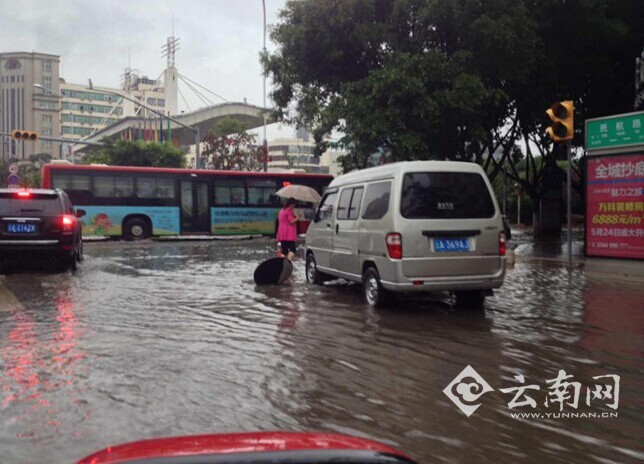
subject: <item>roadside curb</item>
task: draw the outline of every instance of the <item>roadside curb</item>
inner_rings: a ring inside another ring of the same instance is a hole
[[[163,242],[186,241],[227,241],[250,240],[264,237],[261,235],[237,235],[223,236],[199,235],[197,236],[166,236],[154,237],[150,240],[155,241]]]
[[[83,236],[82,238],[84,242],[98,242],[107,241],[111,238],[107,236]]]
[[[558,263],[564,265],[568,264],[566,258],[554,257],[546,257],[523,255],[516,255],[515,253],[514,260],[516,262],[545,262]],[[572,262],[573,266],[583,268],[586,264],[585,258],[573,257]]]

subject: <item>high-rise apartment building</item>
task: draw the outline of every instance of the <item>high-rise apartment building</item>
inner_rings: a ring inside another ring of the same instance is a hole
[[[61,112],[61,131],[63,138],[80,140],[114,123],[123,117],[132,116],[151,118],[157,117],[145,108],[119,96],[124,95],[129,98],[141,102],[147,106],[161,113],[165,113],[166,102],[164,88],[158,81],[126,72],[123,89],[97,87],[90,89],[85,85],[67,83],[61,80],[62,107]]]
[[[127,69],[124,75],[122,88],[107,88],[97,87],[89,90],[87,85],[68,83],[59,75],[60,56],[33,52],[16,52],[12,53],[0,53],[0,133],[10,134],[15,129],[35,131],[42,137],[60,138],[68,140],[81,140],[127,116],[154,118],[154,114],[141,106],[118,95],[124,95],[161,113],[166,113],[166,93],[163,84]],[[36,142],[14,140],[8,135],[0,135],[0,155],[7,159],[28,160],[31,154],[45,153],[55,158],[66,155],[71,144],[44,140]]]
[[[60,56],[33,52],[15,52],[13,53],[0,53],[0,132],[9,133],[16,129],[35,131],[41,135],[56,138],[60,138],[60,105],[59,72]],[[0,136],[0,153],[5,158],[29,159],[30,154],[46,153],[58,158],[60,150],[60,143],[42,140],[37,142],[12,140],[10,136]]]

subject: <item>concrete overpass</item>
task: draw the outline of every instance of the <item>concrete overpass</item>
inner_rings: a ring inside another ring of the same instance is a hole
[[[173,116],[173,118],[190,127],[199,127],[202,138],[209,133],[212,127],[218,120],[229,117],[239,120],[246,124],[247,129],[254,129],[263,126],[263,108],[245,103],[233,102],[228,102],[201,108],[191,112]],[[160,118],[126,117],[104,128],[88,137],[82,141],[97,142],[106,137],[115,140],[120,139],[131,129],[136,140],[139,130],[149,128],[156,124],[158,130]],[[194,132],[171,121],[170,124],[173,140],[181,146],[188,146],[195,144],[195,137]],[[169,121],[163,120],[163,132],[165,137]],[[81,153],[88,147],[78,145],[76,151]],[[276,122],[269,115],[267,119],[267,125]]]

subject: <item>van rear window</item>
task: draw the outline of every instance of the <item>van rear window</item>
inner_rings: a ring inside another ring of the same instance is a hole
[[[445,219],[488,218],[495,214],[494,204],[487,186],[482,176],[476,173],[450,172],[421,172],[405,174],[403,182],[401,213],[405,218],[414,219]]]

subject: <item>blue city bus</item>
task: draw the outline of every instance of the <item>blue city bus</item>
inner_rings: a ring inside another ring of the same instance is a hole
[[[153,236],[190,234],[197,235],[272,235],[276,233],[277,217],[282,202],[274,193],[285,185],[298,184],[310,186],[321,194],[332,179],[331,175],[288,173],[270,173],[114,166],[55,164],[44,165],[42,172],[42,188],[60,188],[67,192],[76,208],[81,208],[87,212],[83,218],[83,235],[121,236],[132,241]],[[305,232],[308,223],[304,222],[300,227],[300,232]]]

